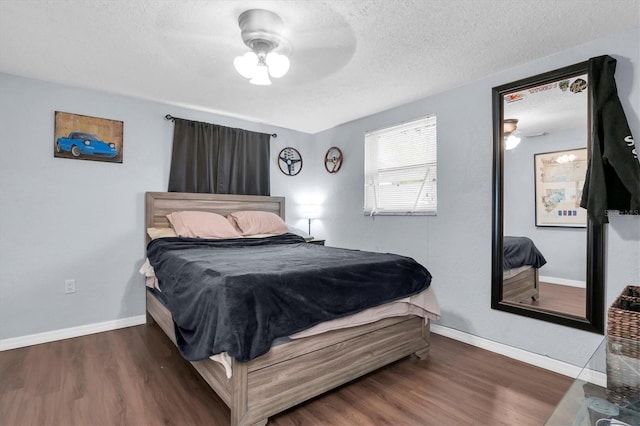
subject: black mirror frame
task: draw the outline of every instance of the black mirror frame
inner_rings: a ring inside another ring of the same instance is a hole
[[[598,225],[588,219],[587,230],[586,318],[540,310],[502,301],[503,273],[503,185],[504,181],[503,116],[503,96],[509,93],[541,85],[550,81],[556,81],[565,77],[588,73],[588,61],[579,63],[492,88],[493,136],[492,205],[492,279],[491,308],[597,333],[604,335],[604,225]],[[589,156],[591,152],[592,130],[592,98],[591,85],[588,87],[588,120],[587,145]]]

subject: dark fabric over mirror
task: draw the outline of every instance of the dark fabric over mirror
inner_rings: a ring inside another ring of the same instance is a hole
[[[623,214],[640,215],[640,165],[635,144],[621,103],[618,96],[615,80],[616,59],[606,55],[589,59],[589,72],[591,89],[593,97],[593,131],[590,161],[580,206],[588,210],[589,217],[598,223],[608,223],[608,210],[616,210]]]
[[[175,192],[260,195],[270,195],[269,152],[270,135],[207,123],[174,118],[174,133],[168,192]]]

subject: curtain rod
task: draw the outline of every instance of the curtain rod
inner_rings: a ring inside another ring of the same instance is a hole
[[[174,119],[176,118],[169,114],[166,114],[164,118],[167,120],[174,121]],[[272,133],[270,136],[274,138],[276,138],[278,137],[277,133]]]

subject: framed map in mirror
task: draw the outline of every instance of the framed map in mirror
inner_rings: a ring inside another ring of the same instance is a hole
[[[536,226],[579,227],[587,227],[587,213],[585,209],[580,207],[580,202],[588,164],[588,156],[586,148],[535,154],[535,210]]]

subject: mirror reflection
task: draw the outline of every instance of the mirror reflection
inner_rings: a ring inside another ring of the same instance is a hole
[[[588,114],[588,76],[585,72],[544,82],[531,87],[520,88],[502,95],[503,169],[503,272],[502,301],[529,308],[582,318],[586,318],[587,257],[587,221],[586,210],[579,207],[587,166]]]
[[[604,251],[603,227],[594,223],[579,206],[585,175],[590,140],[591,114],[589,79],[586,61],[493,88],[493,130],[494,140],[493,159],[492,308],[602,334],[604,330]]]

